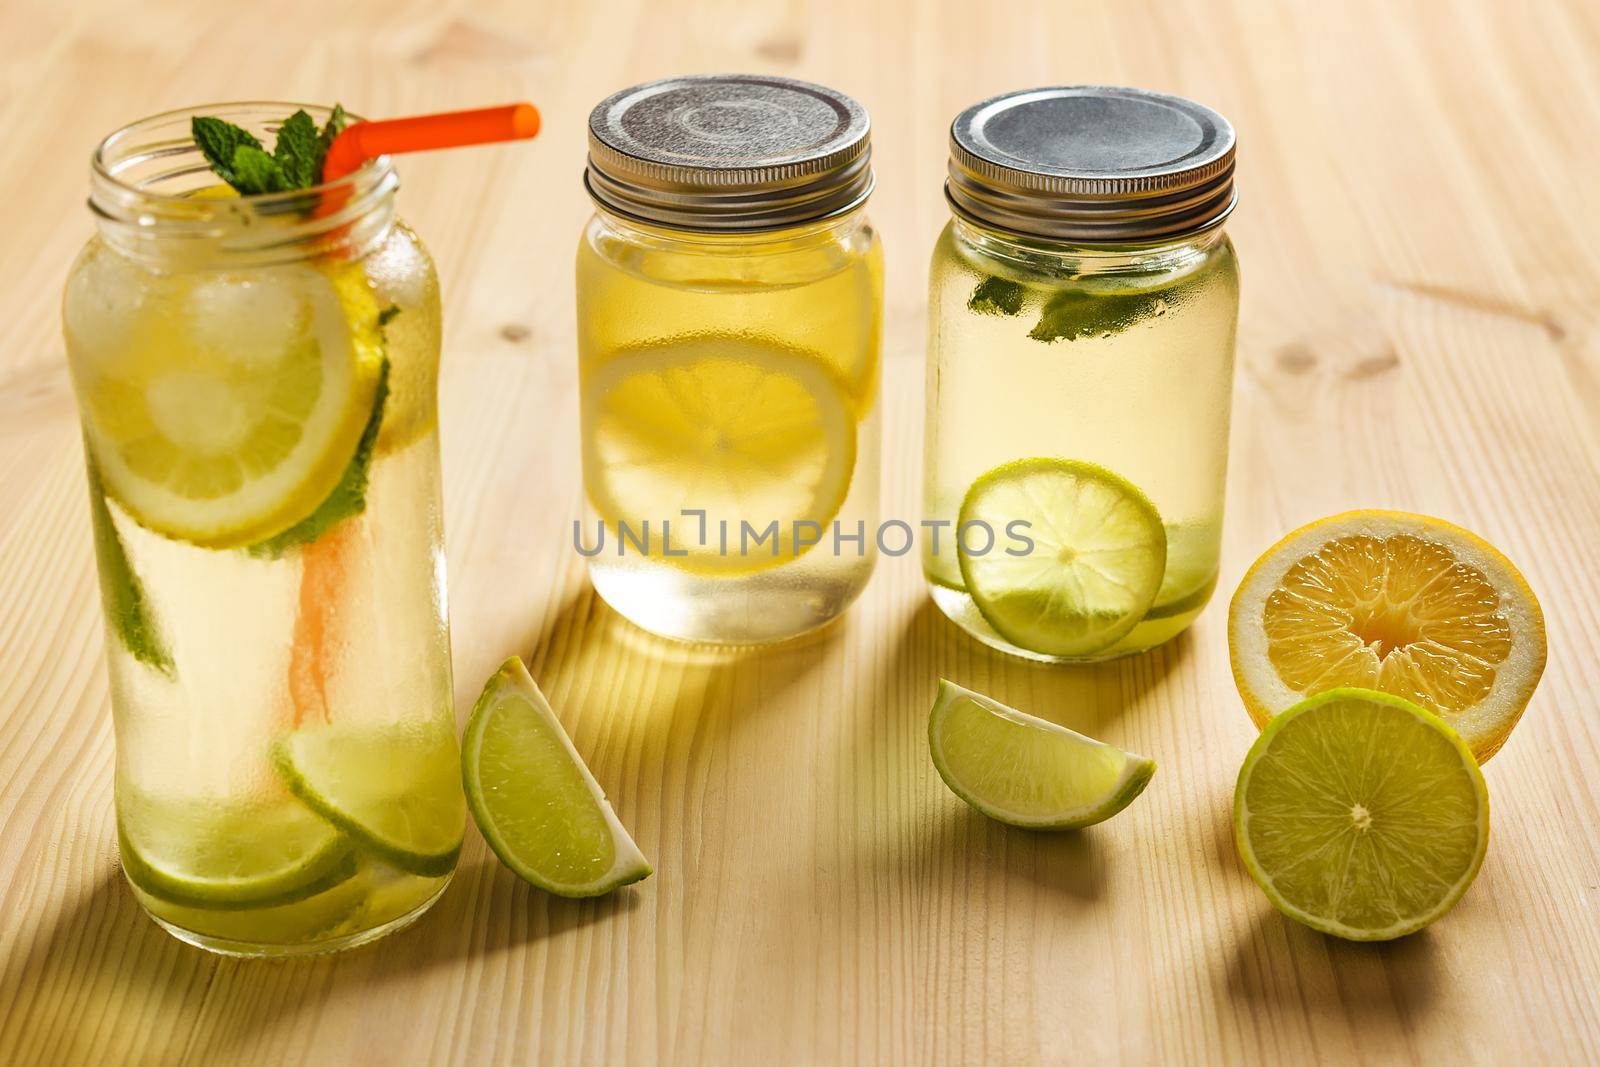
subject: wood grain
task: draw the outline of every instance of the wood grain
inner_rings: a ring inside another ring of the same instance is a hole
[[[1600,686],[1600,196],[1600,8],[1588,3],[1048,2],[663,0],[120,5],[9,0],[0,15],[0,649],[0,1063],[991,1064],[1118,1062],[1600,1062],[1600,730],[1594,710]],[[871,209],[888,249],[886,509],[917,516],[925,260],[945,212],[940,190],[948,119],[968,101],[1025,84],[1102,81],[1174,90],[1217,106],[1240,130],[1243,207],[1232,224],[1245,282],[1223,588],[1288,527],[1354,505],[1435,512],[1482,532],[1518,562],[1542,597],[1551,627],[1550,669],[1524,724],[1488,769],[1494,844],[1478,883],[1446,922],[1387,947],[1338,943],[1279,918],[1239,866],[1227,826],[1233,776],[1253,734],[1227,673],[1222,604],[1158,653],[1090,670],[1045,670],[989,653],[946,624],[926,599],[914,559],[888,560],[845,621],[811,641],[736,656],[685,651],[634,632],[592,594],[566,536],[578,512],[571,253],[587,209],[579,183],[586,110],[612,88],[668,73],[724,68],[790,73],[845,88],[872,110],[880,182]],[[84,207],[87,151],[102,133],[143,114],[221,98],[337,99],[377,116],[524,98],[540,104],[547,126],[535,144],[406,160],[401,208],[438,256],[446,291],[445,470],[458,706],[505,654],[522,653],[658,873],[605,901],[554,901],[515,881],[471,836],[456,883],[418,928],[348,956],[278,965],[217,960],[176,943],[141,916],[116,870],[110,790],[113,751],[79,445],[56,319],[61,282],[91,223]],[[972,815],[942,787],[925,754],[925,715],[939,674],[1156,757],[1161,768],[1147,794],[1115,822],[1069,837],[1014,832]]]

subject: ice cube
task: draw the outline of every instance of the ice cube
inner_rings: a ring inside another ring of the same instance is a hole
[[[75,360],[95,364],[111,361],[122,355],[147,304],[152,276],[140,266],[97,245],[92,245],[69,277],[64,308],[65,327]]]
[[[201,280],[190,293],[187,311],[189,332],[200,349],[219,358],[266,369],[282,360],[308,326],[304,282],[297,270],[267,269],[247,273],[221,274]]]

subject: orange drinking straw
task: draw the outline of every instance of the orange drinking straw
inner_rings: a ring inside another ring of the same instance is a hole
[[[288,685],[293,711],[293,726],[300,727],[309,721],[330,722],[326,685],[337,645],[338,606],[346,579],[347,556],[359,549],[360,543],[348,525],[330,531],[302,549],[302,568],[299,601],[288,673]],[[334,182],[381,155],[492,143],[534,137],[540,129],[540,113],[526,102],[498,107],[353,124],[336,136],[326,155],[321,179],[325,183]],[[324,217],[342,207],[351,195],[347,185],[326,192],[313,214]]]
[[[466,146],[532,138],[540,131],[540,114],[532,104],[526,102],[503,106],[377,121],[356,122],[337,135],[330,146],[324,162],[322,183],[334,182],[360,168],[364,163],[383,155]],[[327,215],[341,207],[350,195],[347,188],[327,192],[315,214]]]

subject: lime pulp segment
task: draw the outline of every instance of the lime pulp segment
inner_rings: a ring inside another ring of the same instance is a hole
[[[1037,717],[1031,716],[942,679],[929,722],[930,749],[935,767],[950,789],[981,813],[1009,825],[1042,829],[1076,829],[1102,821],[1120,812],[1143,791],[1155,771],[1154,761],[1122,750]]]
[[[455,739],[445,728],[349,727],[335,725],[305,728],[285,736],[273,748],[273,761],[286,787],[305,804],[365,848],[405,872],[432,877],[451,872],[462,844],[465,814],[458,775]]]
[[[1114,472],[1084,461],[1042,457],[1012,461],[991,470],[973,482],[959,510],[959,529],[975,524],[995,532],[994,542],[985,554],[976,555],[958,537],[958,558],[964,585],[982,616],[1003,638],[1026,650],[1059,657],[1085,657],[1107,649],[1128,634],[1149,611],[1161,587],[1166,564],[1167,535],[1157,509],[1140,490]],[[1002,545],[1017,520],[1025,521],[1032,549],[1017,556]]]
[[[472,713],[463,743],[462,770],[470,809],[486,841],[501,860],[521,878],[546,891],[568,897],[596,896],[648,876],[653,870],[623,826],[520,659],[511,658],[488,681]]]
[[[356,870],[350,841],[334,827],[293,801],[271,804],[223,805],[200,799],[159,798],[122,789],[118,799],[119,844],[125,872],[134,885],[160,900],[191,907],[218,910],[254,909],[290,903],[316,895],[349,878]]]
[[[1238,847],[1247,869],[1281,912],[1324,933],[1355,940],[1386,940],[1419,930],[1447,912],[1462,896],[1480,869],[1488,844],[1488,796],[1482,775],[1466,744],[1439,717],[1399,697],[1363,689],[1336,689],[1301,702],[1272,719],[1247,755],[1236,785],[1234,823]]]

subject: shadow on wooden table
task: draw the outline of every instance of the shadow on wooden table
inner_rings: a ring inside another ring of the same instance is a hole
[[[1103,731],[1130,711],[1140,707],[1192,653],[1193,641],[1187,631],[1151,652],[1102,663],[1070,666],[1040,663],[1008,655],[979,642],[946,617],[930,599],[924,598],[902,629],[886,669],[890,678],[920,680],[926,696],[919,709],[924,716],[932,704],[937,679],[945,678],[1028,712],[1094,736],[1115,740]]]
[[[628,888],[599,900],[569,901],[532,890],[487,854],[481,842],[469,836],[470,853],[440,901],[412,927],[368,946],[333,955],[274,961],[230,959],[209,954],[173,939],[142,913],[116,868],[107,869],[73,902],[32,928],[24,916],[0,966],[0,1063],[180,1062],[245,1062],[298,1040],[293,1019],[336,999],[340,991],[427,980],[429,973],[446,967],[480,967],[498,955],[525,944],[562,937],[586,925],[634,910],[639,896]]]
[[[1442,977],[1436,936],[1427,929],[1390,942],[1361,943],[1324,935],[1283,916],[1262,898],[1245,934],[1237,942],[1224,977],[1228,998],[1249,1002],[1252,1012],[1269,1016],[1309,1014],[1317,1018],[1348,1022],[1355,1032],[1389,1024],[1405,1032],[1438,998]]]

